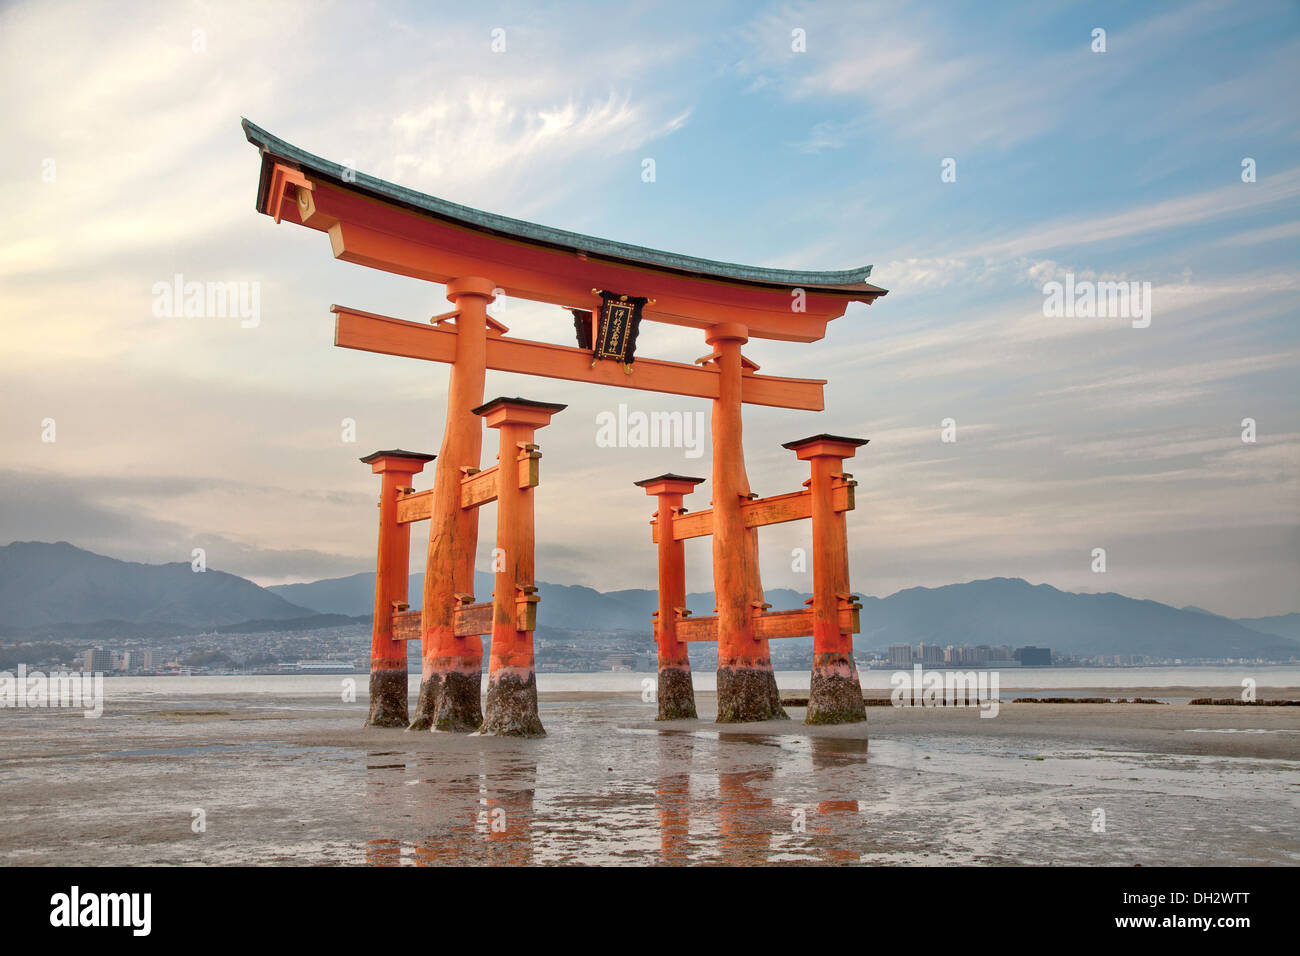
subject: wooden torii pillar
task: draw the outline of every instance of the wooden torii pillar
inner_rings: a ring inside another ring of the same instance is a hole
[[[387,727],[408,726],[407,645],[394,638],[394,615],[407,610],[410,525],[398,521],[399,499],[410,487],[411,476],[420,472],[436,456],[396,449],[379,451],[360,459],[381,476],[375,598],[373,613],[368,725]]]
[[[454,359],[451,363],[445,432],[436,470],[421,618],[422,678],[411,729],[467,732],[476,730],[482,723],[480,693],[483,651],[480,635],[456,636],[454,616],[462,602],[458,595],[473,595],[478,532],[478,509],[461,507],[461,479],[479,470],[484,426],[474,410],[483,402],[486,372],[487,306],[494,298],[494,284],[484,277],[464,277],[447,282],[447,297],[457,309],[439,319],[455,321]]]
[[[533,490],[536,482],[536,463],[540,455],[533,440],[536,429],[548,425],[552,415],[568,406],[513,398],[497,398],[473,410],[490,427],[500,430],[497,472],[497,549],[495,554],[491,652],[485,717],[479,732],[500,735],[530,737],[546,736],[538,714],[533,634],[536,627],[536,589],[534,581],[534,515]]]
[[[657,524],[658,584],[658,606],[654,614],[654,635],[658,650],[657,685],[657,720],[696,719],[697,715],[687,644],[677,638],[677,621],[687,616],[684,553],[684,543],[672,533],[672,521],[682,510],[682,498],[705,479],[666,474],[634,483],[656,498],[659,505],[654,517]]]
[[[740,506],[753,496],[745,470],[742,437],[742,344],[748,340],[748,331],[743,325],[728,323],[714,326],[707,331],[706,341],[715,348],[710,358],[720,371],[719,394],[712,404],[713,575],[718,617],[717,722],[739,722],[786,719],[775,680],[768,641],[755,633],[754,614],[766,608],[759,570],[757,529],[745,527]]]
[[[840,625],[841,612],[855,607],[856,600],[850,591],[845,512],[835,510],[836,490],[849,487],[852,476],[843,472],[843,460],[854,456],[858,447],[867,444],[867,440],[823,434],[783,444],[785,448],[795,451],[798,458],[810,462],[811,474],[808,484],[811,494],[814,588],[812,597],[814,652],[806,723],[815,724],[848,723],[867,719],[858,672],[853,656],[852,631],[845,632]]]

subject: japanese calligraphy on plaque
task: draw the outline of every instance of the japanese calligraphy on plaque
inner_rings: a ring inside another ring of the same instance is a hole
[[[602,359],[618,360],[628,372],[633,361],[637,337],[643,309],[647,302],[646,298],[618,294],[599,290],[602,301],[593,333],[593,362]]]

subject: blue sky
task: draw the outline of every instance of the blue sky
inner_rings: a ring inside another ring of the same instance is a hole
[[[226,4],[20,4],[0,12],[0,101],[5,106],[0,317],[8,347],[0,364],[0,540],[61,539],[136,561],[184,560],[202,545],[212,565],[270,583],[349,573],[372,565],[374,480],[356,458],[378,447],[438,448],[446,369],[330,348],[330,302],[417,320],[445,309],[442,288],[333,261],[323,237],[254,214],[257,157],[238,129],[240,115],[317,154],[457,202],[622,241],[742,263],[828,270],[870,263],[890,296],[839,318],[819,344],[753,342],[745,350],[769,373],[829,378],[824,414],[748,409],[745,440],[751,482],[761,495],[794,490],[806,475],[779,442],[824,430],[872,438],[851,469],[862,483],[850,529],[854,589],[873,594],[1001,574],[1254,616],[1300,610],[1296,262],[1300,239],[1300,14],[1294,4],[867,4],[491,5],[433,10],[423,4]],[[492,374],[487,389],[571,404],[540,437],[546,457],[538,520],[538,577],[608,589],[654,585],[648,502],[629,482],[664,470],[709,472],[676,450],[597,448],[595,417],[623,402],[641,410],[707,410],[701,403]],[[179,272],[191,280],[260,282],[263,320],[255,330],[224,319],[157,319],[149,290]],[[1066,275],[1152,283],[1152,323],[1043,316],[1043,285]],[[786,525],[762,534],[765,584],[809,588],[788,557],[808,532]],[[520,336],[565,342],[571,333],[560,309],[509,301],[500,316]],[[643,333],[641,354],[688,361],[705,352],[700,335],[663,326]],[[689,551],[691,587],[708,587],[708,551]],[[358,445],[340,443],[341,418],[358,420]],[[958,441],[940,442],[942,419],[956,420]],[[40,441],[45,417],[58,421],[58,441]],[[1106,574],[1090,569],[1095,547],[1107,548]],[[1257,442],[1240,441],[1245,417],[1257,420]],[[941,182],[943,159],[955,159],[956,181]],[[1094,28],[1106,30],[1106,52],[1092,51]],[[1241,181],[1244,158],[1255,160],[1256,182]],[[491,51],[492,30],[505,30],[505,51]],[[655,182],[641,180],[644,159],[655,159]]]

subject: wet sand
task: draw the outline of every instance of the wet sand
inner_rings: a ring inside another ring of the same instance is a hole
[[[792,720],[742,725],[715,725],[713,694],[697,692],[702,721],[655,722],[653,705],[625,693],[543,692],[540,711],[549,737],[533,741],[362,728],[367,702],[235,693],[112,701],[99,721],[60,711],[0,711],[0,862],[42,864],[180,864],[941,863],[1137,865],[1174,864],[1296,864],[1300,853],[1300,708],[1121,704],[1002,704],[996,718],[980,718],[978,709],[870,707],[866,725],[805,727],[802,708],[787,708]],[[1228,696],[1223,688],[1099,688],[1070,689],[1069,696]],[[1295,688],[1271,688],[1259,696],[1300,698]],[[203,810],[204,831],[194,832],[195,809]]]

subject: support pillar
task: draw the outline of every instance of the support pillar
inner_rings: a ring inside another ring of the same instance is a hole
[[[379,451],[359,460],[371,465],[373,473],[381,475],[378,545],[369,686],[369,712],[366,725],[386,727],[405,727],[408,719],[407,680],[407,650],[405,642],[393,640],[393,616],[396,610],[405,608],[408,592],[410,526],[398,522],[398,501],[403,489],[410,486],[411,476],[420,472],[435,456],[396,449]]]
[[[457,637],[454,632],[454,612],[459,603],[456,594],[473,594],[478,527],[478,510],[460,508],[460,487],[465,468],[479,468],[482,448],[482,422],[473,410],[483,402],[486,368],[487,305],[494,299],[494,282],[480,277],[463,277],[447,283],[447,297],[456,307],[456,356],[450,371],[446,427],[436,469],[421,619],[422,677],[416,712],[410,729],[471,732],[482,723],[480,688],[484,652],[480,635]]]
[[[658,500],[656,515],[658,534],[658,604],[654,631],[658,649],[657,720],[697,719],[687,644],[676,638],[677,622],[685,613],[686,593],[683,541],[674,538],[673,519],[682,509],[683,495],[692,492],[704,479],[666,474],[634,483]]]
[[[497,500],[497,545],[493,599],[493,618],[488,687],[480,733],[522,737],[546,736],[538,714],[534,650],[536,591],[534,580],[534,516],[533,483],[519,481],[520,465],[540,456],[533,441],[535,430],[548,424],[552,415],[568,406],[513,398],[498,398],[473,410],[489,427],[499,429]]]
[[[856,609],[856,601],[849,588],[845,513],[834,510],[834,495],[837,488],[851,482],[843,472],[843,460],[852,457],[866,441],[823,434],[782,445],[796,452],[798,459],[810,461],[811,475],[809,484],[812,498],[814,655],[811,676],[810,695],[805,722],[809,724],[837,724],[865,721],[866,716],[859,676],[853,656],[852,631],[841,629],[841,611]]]
[[[727,323],[709,327],[705,340],[714,347],[713,360],[720,373],[719,396],[712,403],[713,558],[714,587],[718,611],[717,721],[722,722],[744,722],[788,718],[781,706],[767,639],[756,638],[753,616],[764,608],[764,596],[759,574],[757,530],[744,528],[740,504],[751,496],[744,465],[741,422],[742,344],[748,340],[748,329],[743,325]]]

